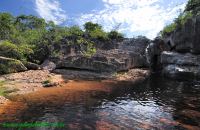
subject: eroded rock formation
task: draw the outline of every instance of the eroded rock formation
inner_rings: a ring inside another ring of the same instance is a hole
[[[102,41],[101,45],[96,45],[98,46],[96,54],[90,57],[87,57],[80,53],[80,49],[76,49],[79,47],[73,46],[67,46],[66,43],[63,45],[59,45],[63,47],[58,47],[63,54],[63,56],[53,57],[49,59],[49,60],[55,64],[57,69],[63,68],[68,69],[76,69],[93,71],[100,72],[115,72],[127,70],[134,68],[147,67],[148,65],[145,54],[145,49],[149,43],[151,41],[150,40],[144,37],[137,37],[139,38],[127,39],[122,40],[124,41],[118,42],[114,42],[113,41],[112,46],[105,47],[109,43],[103,43]]]
[[[155,64],[162,68],[162,72],[164,76],[169,77],[175,79],[191,79],[200,78],[200,15],[187,20],[185,24],[183,26],[179,27],[171,33],[170,34],[166,34],[162,40],[164,41],[164,46],[168,46],[165,49],[159,48],[154,49],[151,53],[149,50],[149,54],[150,58],[157,56],[159,60],[155,61],[152,60],[150,64]],[[153,42],[151,49],[161,45],[163,44],[159,43]],[[160,53],[155,53],[158,52]]]

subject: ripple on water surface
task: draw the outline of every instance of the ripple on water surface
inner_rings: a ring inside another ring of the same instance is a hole
[[[121,82],[90,81],[74,81],[67,83],[64,87],[50,88],[46,88],[30,94],[11,97],[12,101],[0,107],[0,122],[62,122],[66,125],[63,129],[135,129],[137,130],[156,129],[199,130],[200,128],[200,91],[199,82],[190,82],[172,81],[155,77],[153,77],[145,81],[139,83]]]

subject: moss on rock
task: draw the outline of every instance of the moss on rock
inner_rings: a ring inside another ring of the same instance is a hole
[[[13,73],[20,72],[28,70],[27,69],[22,63],[21,61],[9,58],[1,57],[0,55],[0,74],[4,74]]]

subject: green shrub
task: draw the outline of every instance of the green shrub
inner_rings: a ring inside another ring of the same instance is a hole
[[[26,61],[29,57],[30,55],[34,53],[33,48],[34,46],[33,45],[25,44],[22,44],[19,46],[20,50],[21,54],[22,52],[23,58],[24,59],[21,59]]]
[[[28,57],[28,61],[38,64],[40,64],[49,57],[51,52],[49,43],[47,42],[49,41],[44,40],[44,41],[42,40],[40,41],[38,41],[33,48],[33,53],[31,53]]]
[[[96,48],[94,47],[94,43],[91,42],[87,45],[87,49],[84,53],[85,56],[90,57],[96,53]]]
[[[104,41],[104,40],[108,40],[108,38],[107,33],[103,30],[101,25],[97,24],[97,23],[88,22],[84,24],[84,27],[86,35],[93,39],[96,39]]]
[[[4,41],[0,43],[0,56],[8,57],[9,58],[18,59],[18,60],[22,59],[23,56],[20,50],[20,48],[19,48],[14,44],[8,41]]]
[[[124,38],[123,34],[118,32],[119,31],[112,30],[114,31],[110,31],[108,34],[108,38],[111,39],[123,39]]]
[[[7,13],[0,13],[0,40],[8,40],[15,30],[14,25],[13,27],[13,22],[14,18],[11,14]]]
[[[90,32],[95,30],[98,29],[102,30],[102,26],[96,23],[88,22],[87,21],[84,25],[84,28],[86,32]]]
[[[173,32],[176,28],[180,28],[186,23],[188,19],[192,18],[193,14],[190,12],[186,12],[182,13],[178,16],[179,17],[175,19],[174,22],[169,25],[168,25],[165,27],[164,28],[161,32],[161,35],[164,36],[166,34]]]
[[[97,39],[103,41],[108,40],[108,37],[106,31],[105,33],[102,29],[98,29],[98,28],[94,30],[89,33],[90,37],[94,39]]]
[[[69,35],[82,36],[83,36],[84,32],[81,30],[79,26],[73,26],[69,28]]]
[[[163,30],[161,31],[161,35],[164,36],[164,34],[167,34],[172,32],[176,29],[177,25],[176,23],[172,23],[172,24],[165,26]]]
[[[81,44],[83,44],[87,47],[85,48],[87,49],[83,50],[82,49],[84,56],[89,57],[90,57],[96,53],[96,49],[94,45],[95,43],[88,39],[82,38],[81,38],[77,40],[77,45],[78,43],[81,47]]]
[[[48,84],[52,82],[50,80],[46,80],[41,83],[43,84]]]
[[[193,16],[191,12],[183,12],[185,13],[181,13],[178,17],[179,18],[176,18],[174,22],[181,27],[182,26],[185,24],[188,19],[192,18],[192,16]]]

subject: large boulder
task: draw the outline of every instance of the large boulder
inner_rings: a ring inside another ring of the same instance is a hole
[[[68,57],[64,59],[58,59],[57,62],[54,58],[54,63],[56,64],[56,68],[60,69],[64,68],[73,69],[88,70],[93,71],[111,71],[116,69],[116,66],[113,65],[108,62],[106,58],[106,61],[96,60],[95,59],[82,56],[70,56],[72,57]]]
[[[59,69],[63,69],[61,68],[70,69],[75,69],[86,70],[102,72],[111,72],[128,70],[132,68],[144,67],[148,67],[148,62],[147,64],[145,53],[145,49],[148,45],[150,41],[150,40],[144,37],[137,37],[139,38],[125,39],[122,41],[112,41],[113,46],[107,46],[107,48],[102,47],[107,45],[105,44],[107,43],[102,43],[102,46],[97,48],[96,54],[90,57],[84,56],[85,55],[80,53],[80,48],[78,52],[74,46],[60,45],[60,52],[64,54],[64,55],[56,57],[52,57],[49,59],[49,63],[52,62],[51,64],[55,64],[54,68]],[[49,68],[50,64],[43,64],[42,68]],[[70,50],[71,51],[66,51],[66,50]],[[59,47],[57,47],[58,49],[59,51]]]
[[[200,15],[198,16],[196,16],[187,20],[185,24],[182,26],[177,28],[176,30],[169,34],[166,34],[164,37],[165,43],[166,43],[172,47],[170,48],[178,52],[184,53],[189,52],[197,54],[200,54]]]
[[[40,66],[41,69],[45,70],[52,71],[56,69],[56,64],[53,62],[49,60],[45,60]],[[54,61],[56,61],[55,59]]]
[[[1,57],[0,55],[0,74],[5,74],[19,72],[26,71],[27,69],[22,63],[21,61],[9,58]]]
[[[116,50],[110,50],[110,52],[98,52],[98,54],[92,57],[78,56],[71,56],[64,59],[57,59],[51,60],[56,64],[56,68],[60,68],[77,69],[94,71],[101,72],[106,72],[121,71],[128,70],[132,68],[140,67],[144,67],[146,64],[146,60],[140,55],[130,53],[126,52],[127,53],[118,51],[120,50],[114,49]]]
[[[21,62],[23,63],[25,67],[29,70],[39,70],[40,68],[41,67],[37,64],[25,61]]]

